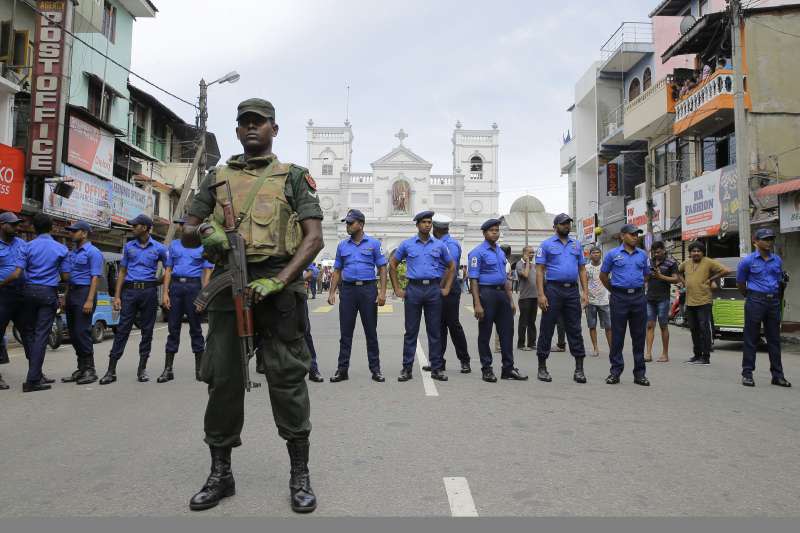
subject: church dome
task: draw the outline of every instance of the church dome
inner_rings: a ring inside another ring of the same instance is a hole
[[[530,213],[545,212],[545,208],[539,199],[531,195],[525,195],[514,201],[510,209],[510,213],[524,213],[527,211]]]

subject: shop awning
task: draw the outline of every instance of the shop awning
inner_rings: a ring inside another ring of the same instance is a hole
[[[770,196],[780,195],[794,191],[800,190],[800,178],[793,178],[795,179],[788,180],[761,188],[755,195],[760,198]]]
[[[731,39],[726,27],[727,12],[709,13],[698,20],[693,26],[674,43],[660,56],[663,63],[675,56],[690,54],[713,55],[718,49],[721,42]]]

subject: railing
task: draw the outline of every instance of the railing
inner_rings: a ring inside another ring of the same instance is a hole
[[[459,140],[467,144],[491,144],[493,137],[490,135],[481,135],[463,134],[458,136]]]
[[[469,179],[473,181],[478,181],[483,179],[483,172],[470,172],[469,175]]]
[[[652,23],[646,22],[623,22],[616,31],[601,47],[601,55],[603,62],[612,56],[624,43],[653,43],[653,32]]]
[[[674,100],[672,96],[672,86],[674,82],[674,79],[672,75],[668,75],[656,83],[634,99],[629,101],[625,106],[625,114],[629,113],[643,103],[653,95],[666,87],[667,89],[667,95],[668,109],[671,113],[674,105]]]
[[[454,178],[451,176],[430,176],[430,185],[437,186],[452,186],[454,183]]]
[[[312,133],[312,138],[315,139],[339,140],[343,140],[345,138],[345,134],[343,132],[339,132],[333,131],[334,132],[320,131],[316,131]]]
[[[373,183],[373,175],[368,173],[351,173],[350,176],[350,183],[355,184],[369,184]]]
[[[613,135],[618,130],[624,126],[624,105],[623,103],[609,113],[601,123],[601,129],[599,138],[604,139]]]
[[[733,71],[721,69],[714,73],[691,92],[679,100],[675,106],[675,120],[677,122],[687,117],[713,100],[718,96],[725,94],[733,95]]]

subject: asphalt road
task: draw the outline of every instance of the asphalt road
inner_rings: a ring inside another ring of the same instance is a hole
[[[535,381],[484,383],[478,371],[466,376],[453,371],[445,384],[424,379],[417,364],[411,382],[398,383],[403,335],[402,302],[392,299],[378,321],[386,384],[370,381],[362,333],[356,333],[349,382],[309,384],[312,396],[311,474],[320,505],[314,516],[441,516],[478,514],[485,516],[800,516],[800,464],[798,460],[800,388],[782,389],[770,385],[766,353],[759,355],[755,389],[740,386],[741,344],[719,343],[708,368],[683,364],[690,350],[688,331],[672,327],[672,363],[649,365],[650,389],[632,384],[630,351],[622,384],[613,387],[603,383],[608,371],[607,349],[601,343],[601,358],[586,358],[587,385],[572,382],[572,358],[563,352],[551,355],[552,384]],[[204,384],[195,383],[186,327],[176,365],[177,380],[165,385],[154,382],[161,369],[166,330],[160,323],[155,335],[149,384],[135,382],[138,337],[133,336],[118,367],[118,382],[109,386],[55,384],[52,391],[24,394],[20,391],[27,364],[20,349],[12,351],[11,364],[0,367],[12,390],[0,392],[0,516],[293,516],[288,505],[288,457],[274,427],[265,385],[248,394],[244,444],[232,454],[238,494],[205,513],[190,513],[187,500],[203,483],[208,472],[208,451],[202,440],[202,419],[207,396]],[[311,302],[313,332],[323,372],[328,378],[335,369],[338,346],[338,312],[319,299]],[[48,352],[44,372],[55,378],[70,374],[75,364],[70,345]],[[477,371],[476,324],[465,304],[462,316]],[[800,380],[800,354],[784,354],[786,376]],[[525,372],[535,374],[535,352],[517,352],[517,366]],[[95,346],[99,374],[103,374],[111,339]],[[450,364],[458,362],[449,348]]]

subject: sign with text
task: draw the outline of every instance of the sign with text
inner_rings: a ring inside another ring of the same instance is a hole
[[[796,232],[800,231],[800,191],[794,191],[779,196],[780,206],[780,232]]]
[[[62,165],[61,172],[74,188],[69,198],[65,198],[54,193],[54,184],[48,183],[45,187],[42,206],[43,211],[71,220],[82,220],[97,226],[107,227],[111,226],[111,200],[112,190],[110,181],[100,178],[69,165]]]
[[[65,78],[64,59],[65,46],[63,26],[68,26],[68,1],[39,0],[36,5],[41,14],[36,13],[34,54],[32,71],[30,133],[27,168],[28,173],[34,175],[54,175],[58,167],[60,151],[60,132],[64,119],[64,107],[62,103],[62,83]]]
[[[581,220],[582,236],[582,243],[595,243],[595,226],[596,228],[595,220],[596,218],[594,214],[590,217],[584,218]]]
[[[708,173],[683,183],[681,187],[682,223],[682,237],[684,241],[706,236],[724,235],[729,232],[739,230],[737,221],[739,205],[736,184],[735,166],[731,165]]]
[[[640,199],[629,201],[626,207],[626,223],[634,225],[645,232],[647,232],[647,224],[648,220],[647,205],[646,199]],[[665,196],[663,192],[653,194],[653,210],[652,231],[656,233],[664,231],[664,210]]]
[[[619,168],[617,163],[610,163],[606,165],[607,169],[606,171],[607,183],[607,196],[619,196],[619,178],[618,174]]]
[[[15,211],[20,211],[22,206],[22,200],[25,170],[25,156],[22,151],[12,147],[0,144],[0,210]]]
[[[119,224],[126,224],[126,221],[134,218],[141,213],[151,214],[149,209],[152,204],[151,195],[143,189],[137,187],[133,184],[125,182],[116,178],[112,178],[112,204],[113,208],[112,221]]]
[[[114,152],[114,138],[112,134],[94,126],[72,115],[69,120],[69,129],[67,159],[67,163],[100,176],[110,179],[113,174]]]

